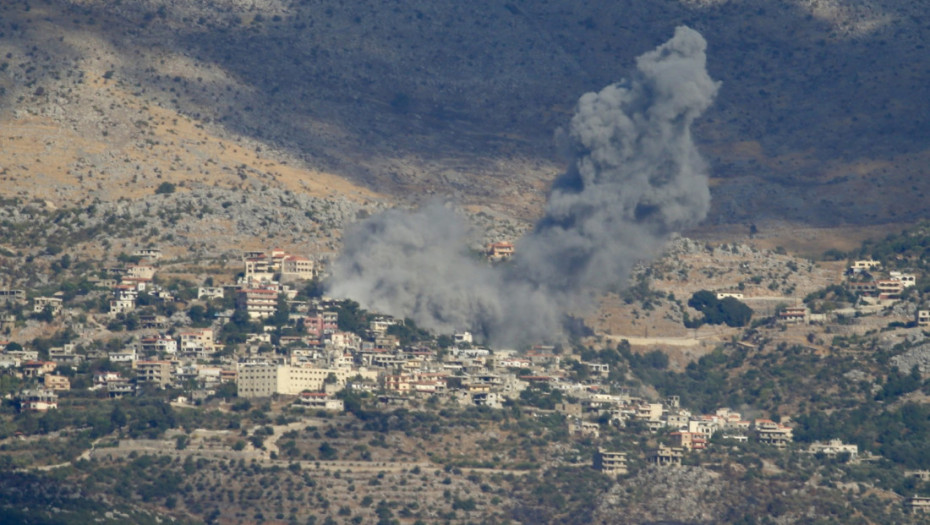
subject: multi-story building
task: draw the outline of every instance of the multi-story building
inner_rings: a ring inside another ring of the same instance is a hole
[[[758,441],[765,444],[770,444],[780,448],[786,446],[793,441],[793,428],[765,419],[756,419],[753,423],[753,430]]]
[[[166,388],[172,381],[173,363],[169,361],[134,361],[132,364],[137,381],[155,384],[161,388]]]
[[[214,333],[212,328],[203,328],[184,331],[179,334],[180,348],[180,352],[188,352],[195,353],[202,356],[206,356],[215,352]]]
[[[58,297],[35,297],[33,300],[33,313],[41,313],[48,306],[50,308],[53,315],[59,315],[62,309],[62,298]]]
[[[515,251],[513,243],[507,242],[497,242],[491,243],[487,246],[487,256],[490,261],[500,261],[508,259],[514,255]]]
[[[35,389],[33,390],[23,390],[19,396],[21,411],[39,411],[43,412],[49,410],[58,409],[58,394],[52,391],[41,389]]]
[[[307,334],[319,340],[334,333],[338,330],[338,314],[335,312],[319,312],[315,314],[305,317],[303,321],[304,328]]]
[[[706,448],[707,444],[707,437],[705,434],[696,432],[682,432],[680,431],[671,433],[672,443],[673,446],[685,450],[702,450]]]
[[[312,279],[316,276],[315,265],[313,261],[303,257],[289,255],[284,257],[281,261],[280,269],[282,281],[293,280],[308,280]]]
[[[151,337],[143,338],[141,342],[143,352],[146,354],[176,354],[178,350],[178,344],[175,339],[160,335]]]
[[[661,444],[658,449],[648,456],[648,462],[657,466],[681,466],[682,463],[683,453],[682,449],[668,447]]]
[[[246,311],[251,319],[263,319],[271,316],[275,314],[277,307],[277,292],[273,290],[261,288],[251,288],[238,291],[237,307]]]
[[[328,378],[333,377],[338,385],[345,385],[348,377],[356,375],[358,371],[347,368],[321,368],[310,366],[297,366],[285,365],[263,362],[256,363],[240,363],[238,369],[238,396],[243,397],[266,397],[274,394],[289,395],[297,395],[307,391],[315,392],[322,391]]]
[[[239,363],[237,370],[237,395],[244,398],[269,397],[277,392],[277,371],[278,365],[272,363],[258,362],[251,362],[249,363]]]
[[[627,456],[625,452],[620,452],[608,451],[604,449],[598,449],[594,456],[593,464],[594,468],[601,471],[605,474],[613,476],[618,475],[624,475],[628,473]]]
[[[244,277],[246,282],[253,283],[271,282],[274,277],[274,272],[269,258],[263,254],[260,256],[247,257],[244,261],[245,266]]]
[[[46,374],[43,379],[45,388],[50,391],[66,391],[70,390],[70,382],[67,377],[53,374]]]

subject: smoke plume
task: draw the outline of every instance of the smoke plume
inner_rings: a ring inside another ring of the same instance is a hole
[[[501,345],[548,339],[558,335],[565,313],[587,307],[597,291],[624,286],[635,263],[655,257],[672,233],[700,222],[709,210],[710,198],[706,168],[692,141],[689,126],[710,104],[719,86],[706,72],[705,40],[698,32],[679,26],[671,40],[636,59],[636,70],[628,80],[582,96],[564,138],[571,158],[569,169],[556,181],[550,193],[544,215],[533,231],[518,242],[512,263],[494,268],[467,253],[465,221],[448,207],[435,203],[413,213],[391,210],[346,230],[343,251],[333,266],[329,294],[356,299],[366,308],[414,319],[421,326],[442,332],[467,329]]]

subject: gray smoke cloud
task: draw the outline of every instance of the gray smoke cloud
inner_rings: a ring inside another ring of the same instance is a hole
[[[671,40],[636,59],[636,70],[628,80],[582,96],[564,137],[571,161],[568,171],[553,184],[543,217],[532,232],[519,241],[513,263],[493,268],[466,252],[467,223],[453,209],[436,202],[412,213],[392,209],[346,230],[343,250],[333,266],[327,290],[332,296],[356,299],[365,308],[413,319],[421,326],[444,333],[466,328],[500,345],[551,339],[560,333],[564,316],[589,306],[595,293],[624,286],[634,265],[657,255],[672,234],[703,220],[711,204],[706,165],[693,144],[689,126],[711,103],[719,87],[706,72],[706,42],[698,32],[679,26]]]

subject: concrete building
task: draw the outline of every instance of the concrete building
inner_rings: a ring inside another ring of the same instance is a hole
[[[150,383],[156,385],[160,388],[166,388],[171,382],[172,378],[173,364],[169,361],[133,361],[132,365],[137,381],[140,382]]]
[[[326,380],[332,375],[335,379],[337,385],[345,385],[348,378],[360,372],[349,368],[320,368],[309,366],[296,366],[267,363],[239,363],[237,383],[239,397],[251,398],[256,397],[267,397],[274,394],[289,395],[298,395],[305,391],[314,392],[323,391]]]
[[[668,447],[661,444],[658,449],[649,456],[648,461],[652,464],[658,466],[682,466],[683,451],[681,449]]]
[[[214,333],[212,328],[203,328],[184,331],[179,334],[180,352],[189,352],[198,354],[204,356],[215,353]]]
[[[793,429],[766,419],[756,419],[753,424],[753,430],[757,440],[762,443],[773,445],[780,448],[785,447],[793,441]]]
[[[42,412],[50,410],[54,410],[58,408],[58,396],[55,392],[43,389],[35,389],[33,390],[24,390],[20,392],[19,397],[21,411],[35,411]]]
[[[239,291],[237,299],[237,307],[245,310],[251,319],[262,319],[270,317],[275,314],[277,307],[277,291],[261,288],[250,288]]]
[[[598,449],[594,456],[593,463],[593,467],[605,474],[613,476],[620,475],[624,475],[628,473],[627,456],[625,452],[614,452],[603,449]]]
[[[261,256],[251,257],[244,258],[244,277],[246,282],[252,283],[271,282],[274,277],[271,259],[262,254]]]
[[[309,409],[339,412],[344,412],[344,400],[335,398],[324,392],[302,392],[294,404]]]
[[[35,297],[33,300],[33,313],[42,313],[46,306],[50,307],[53,315],[57,315],[61,313],[62,307],[62,299],[59,297]]]
[[[832,439],[826,443],[817,442],[812,444],[808,447],[808,453],[815,454],[821,453],[831,457],[844,453],[848,453],[851,459],[855,459],[858,455],[858,446],[854,444],[844,444],[840,439]]]
[[[678,431],[670,434],[672,440],[672,444],[674,447],[689,451],[694,450],[702,450],[707,448],[707,437],[704,433]]]
[[[904,506],[907,511],[911,513],[921,513],[921,514],[930,512],[930,497],[914,496],[904,500]]]
[[[209,299],[222,299],[224,296],[224,292],[225,292],[223,287],[198,287],[198,293],[197,298],[200,299],[204,298]]]
[[[492,261],[500,261],[508,259],[514,255],[515,251],[513,243],[509,242],[497,242],[488,244],[486,252],[488,259]]]
[[[303,257],[288,255],[281,260],[280,268],[282,281],[303,280],[312,280],[316,275],[315,265],[313,261]]]
[[[916,314],[916,322],[919,327],[925,327],[930,326],[930,310],[918,310]]]
[[[48,374],[44,376],[44,385],[46,390],[53,391],[66,391],[70,390],[70,382],[67,377],[53,374]]]
[[[276,393],[277,383],[277,369],[278,365],[270,363],[239,363],[237,370],[237,386],[238,396],[244,398],[269,397]]]
[[[143,353],[148,354],[168,354],[172,355],[177,353],[178,349],[178,345],[176,340],[172,338],[163,336],[154,336],[152,337],[143,338],[141,342]]]
[[[808,317],[809,312],[807,308],[803,306],[793,306],[789,307],[785,307],[779,314],[777,318],[781,321],[790,324],[801,324],[806,322]]]

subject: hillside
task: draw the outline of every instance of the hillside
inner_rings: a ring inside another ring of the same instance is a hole
[[[837,0],[723,3],[707,1],[609,2],[411,3],[295,1],[25,0],[0,6],[0,164],[2,194],[74,202],[147,196],[163,180],[245,188],[246,179],[310,194],[372,198],[369,189],[412,202],[438,194],[528,220],[536,216],[547,183],[563,168],[552,134],[565,123],[578,96],[622,78],[636,56],[668,38],[675,26],[688,23],[708,39],[709,72],[724,83],[714,105],[694,132],[712,167],[714,204],[708,223],[720,225],[780,220],[823,226],[907,221],[923,209],[928,126],[928,56],[922,48],[928,32],[919,4],[878,0],[847,5]]]

